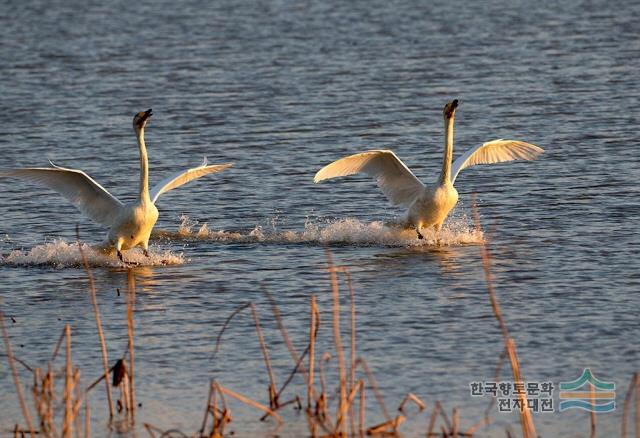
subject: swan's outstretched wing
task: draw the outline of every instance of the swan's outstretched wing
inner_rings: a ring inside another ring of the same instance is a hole
[[[378,185],[393,204],[407,206],[412,203],[425,187],[396,155],[391,150],[373,150],[342,158],[324,167],[316,173],[314,179],[316,183],[325,179],[350,175],[358,173],[364,173],[376,179]]]
[[[488,164],[518,160],[532,160],[545,151],[542,148],[522,141],[497,139],[483,144],[471,149],[455,160],[452,166],[451,179],[453,183],[461,170],[479,164]]]
[[[107,226],[111,226],[123,207],[122,203],[83,171],[59,167],[51,163],[55,167],[49,168],[0,169],[0,177],[15,177],[48,187],[65,197],[85,215],[97,223]]]
[[[178,172],[166,178],[152,188],[150,192],[150,196],[154,204],[156,202],[160,195],[178,187],[208,174],[222,171],[234,165],[231,163],[216,165],[208,165],[206,157],[205,156],[203,163],[197,167]]]

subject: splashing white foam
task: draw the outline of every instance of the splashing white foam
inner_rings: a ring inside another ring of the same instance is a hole
[[[47,265],[59,268],[82,266],[82,258],[78,242],[68,243],[62,239],[58,239],[51,242],[36,246],[29,250],[13,250],[6,256],[0,256],[0,264],[9,265]],[[124,252],[124,258],[128,265],[121,262],[115,255],[106,254],[85,243],[80,243],[81,247],[91,267],[127,267],[133,264],[140,266],[170,265],[183,264],[185,261],[183,256],[174,254],[169,251],[155,251],[151,247],[148,258],[137,249]]]
[[[365,222],[352,218],[341,219],[322,223],[306,222],[303,231],[278,231],[272,223],[268,230],[261,226],[257,226],[249,232],[235,232],[220,230],[210,230],[207,224],[201,225],[198,229],[198,224],[192,221],[187,216],[182,216],[180,227],[176,233],[163,232],[162,235],[174,239],[182,238],[231,243],[237,242],[284,243],[335,244],[369,246],[418,247],[476,244],[483,242],[483,232],[473,227],[470,220],[465,216],[450,218],[449,222],[437,233],[432,228],[421,231],[425,239],[419,240],[415,231],[379,221]]]
[[[270,223],[266,229],[259,225],[247,232],[236,231],[210,230],[206,223],[200,226],[186,216],[181,216],[181,224],[176,232],[156,231],[153,236],[169,238],[174,241],[186,239],[230,243],[297,243],[315,245],[333,244],[338,245],[409,247],[427,248],[437,246],[450,246],[482,243],[484,238],[481,230],[475,229],[468,218],[464,215],[451,217],[446,225],[437,233],[432,229],[424,229],[422,233],[425,239],[418,240],[415,231],[379,221],[365,222],[352,218],[321,222],[306,221],[303,231],[278,231],[274,222]],[[82,259],[78,242],[68,243],[61,238],[26,250],[13,250],[6,256],[0,255],[0,265],[47,265],[59,268],[82,266]],[[91,267],[126,267],[133,264],[141,266],[176,265],[183,264],[186,260],[182,254],[177,255],[167,250],[150,249],[150,257],[145,257],[140,249],[123,252],[127,265],[119,261],[115,254],[110,255],[82,242],[82,248]]]

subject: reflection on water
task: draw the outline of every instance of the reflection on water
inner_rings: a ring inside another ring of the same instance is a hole
[[[413,246],[392,251],[376,254],[374,259],[379,268],[389,269],[397,267],[401,269],[408,266],[415,268],[421,266],[429,266],[433,264],[438,265],[443,273],[449,274],[453,274],[462,270],[461,260],[462,256],[466,254],[466,250],[457,246],[452,245],[430,246]]]

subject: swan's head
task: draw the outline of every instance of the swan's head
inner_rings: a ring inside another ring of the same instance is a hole
[[[140,112],[135,115],[133,119],[133,124],[134,130],[139,130],[143,129],[146,125],[147,122],[152,115],[152,109],[148,109],[147,111]]]
[[[458,106],[458,101],[459,100],[455,99],[454,100],[446,104],[444,108],[443,112],[445,119],[450,119],[454,117],[456,109]]]

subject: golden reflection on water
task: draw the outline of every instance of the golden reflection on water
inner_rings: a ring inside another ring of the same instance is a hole
[[[388,251],[379,253],[376,259],[388,266],[389,263],[400,266],[406,263],[415,266],[416,263],[425,263],[429,265],[435,261],[441,269],[443,273],[450,274],[460,273],[463,269],[460,258],[467,253],[466,246],[416,246],[414,247],[400,248],[391,252]]]

